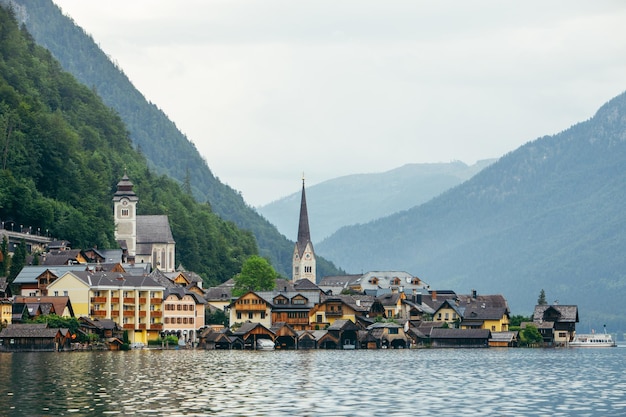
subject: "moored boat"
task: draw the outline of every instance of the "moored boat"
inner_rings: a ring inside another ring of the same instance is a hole
[[[275,349],[275,345],[273,341],[269,339],[258,339],[256,342],[256,349],[259,350],[273,350]]]
[[[588,334],[577,334],[569,344],[570,347],[615,347],[616,344],[611,335],[606,332],[606,328],[604,333],[594,334],[596,333]]]

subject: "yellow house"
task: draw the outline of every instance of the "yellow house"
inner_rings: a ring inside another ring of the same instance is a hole
[[[243,323],[248,321],[261,324],[267,328],[271,328],[271,304],[259,295],[253,292],[248,292],[230,304],[230,322],[231,326],[236,323]]]
[[[6,327],[7,325],[12,323],[12,309],[13,305],[11,301],[7,299],[2,299],[0,302],[0,327]]]
[[[470,295],[459,295],[454,299],[448,299],[443,302],[435,312],[433,316],[433,321],[443,321],[462,329],[486,329],[492,332],[503,332],[509,330],[509,311],[507,302],[502,295],[477,295],[475,291]]]
[[[356,300],[349,296],[340,295],[338,296],[330,296],[320,299],[320,303],[310,310],[309,317],[310,326],[312,330],[321,330],[331,326],[336,320],[349,320],[353,323],[357,322],[356,316],[363,314],[359,300]]]
[[[149,277],[107,272],[75,271],[66,273],[49,285],[49,291],[57,291],[65,293],[69,296],[77,316],[88,316],[94,318],[103,318],[112,319],[128,332],[130,342],[141,342],[145,343],[149,340],[156,340],[163,329],[163,298],[165,288]]]

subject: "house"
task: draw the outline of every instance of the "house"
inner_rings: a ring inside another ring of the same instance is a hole
[[[338,320],[348,320],[353,323],[357,323],[360,317],[364,317],[368,315],[374,302],[372,297],[364,296],[334,295],[326,295],[322,294],[320,297],[320,302],[311,309],[309,318],[311,329],[323,329],[328,327]]]
[[[270,329],[271,332],[275,334],[275,349],[298,349],[299,334],[295,329],[288,324],[283,322],[284,323],[274,323]]]
[[[9,325],[0,332],[0,351],[5,352],[55,351],[70,349],[71,337],[68,332],[57,328],[48,328],[47,323],[41,324],[13,324]]]
[[[163,301],[165,288],[149,276],[137,276],[121,273],[82,271],[71,271],[66,273],[49,285],[49,290],[67,293],[71,300],[76,315],[102,319],[112,319],[128,332],[129,338],[131,343],[139,342],[147,344],[148,340],[156,340],[163,329]]]
[[[13,302],[15,304],[25,304],[33,311],[39,311],[40,313],[45,315],[50,314],[55,314],[61,317],[69,318],[71,317],[75,317],[73,308],[69,296],[43,296],[37,297],[15,296]]]
[[[406,335],[404,327],[398,323],[390,322],[378,322],[367,327],[366,346],[368,349],[377,348],[392,348],[396,349],[401,348],[407,348],[409,344],[410,338]]]
[[[568,343],[573,339],[576,329],[576,325],[579,321],[577,305],[556,305],[536,305],[533,315],[533,323],[542,335],[545,343],[551,345],[564,345]]]
[[[350,320],[338,319],[333,322],[327,329],[327,336],[325,341],[323,337],[318,344],[319,346],[327,349],[340,349],[349,350],[358,348],[358,326]]]
[[[271,326],[271,301],[267,300],[254,292],[248,292],[234,301],[229,305],[230,317],[230,325],[247,321],[261,324],[268,328]]]
[[[323,277],[319,284],[320,288],[325,292],[329,294],[340,294],[344,291],[349,291],[355,293],[361,293],[375,296],[379,296],[386,293],[397,292],[401,292],[412,293],[413,291],[422,293],[428,291],[430,286],[419,278],[403,271],[371,271],[364,274],[359,274]]]
[[[502,332],[492,332],[489,341],[489,347],[516,347],[518,343],[518,331],[504,331]]]
[[[224,329],[217,331],[211,328],[205,328],[200,332],[199,339],[199,347],[208,350],[242,350],[244,347],[244,343],[242,339],[234,335],[230,329]]]
[[[260,339],[267,339],[274,341],[276,336],[270,329],[259,323],[247,322],[242,324],[239,328],[232,330],[232,335],[241,339],[244,343],[244,349],[257,350],[257,341]]]
[[[495,332],[508,331],[509,321],[509,309],[505,298],[501,295],[479,295],[474,289],[471,295],[458,295],[453,298],[448,298],[444,299],[435,311],[433,315],[433,321],[440,321],[445,322],[454,327],[465,329],[475,328],[482,329],[488,329]]]
[[[12,323],[13,309],[13,303],[10,299],[2,298],[0,301],[0,327],[6,327],[7,325]]]
[[[207,308],[212,312],[219,310],[220,311],[225,312],[232,301],[232,292],[234,285],[234,279],[230,279],[220,285],[215,287],[211,287],[206,290],[204,297],[207,302]]]
[[[87,265],[81,264],[66,265],[48,266],[43,265],[31,266],[30,265],[24,266],[15,279],[13,284],[19,287],[19,295],[26,296],[48,296],[48,285],[53,282],[66,272],[71,271],[83,271],[87,269]],[[53,293],[49,295],[68,295],[63,293]]]
[[[487,329],[465,329],[443,328],[432,328],[430,335],[431,347],[448,348],[485,348],[489,347],[489,340],[491,337],[491,332]]]
[[[87,334],[94,334],[103,340],[107,340],[111,338],[117,338],[119,339],[123,337],[121,328],[114,320],[103,318],[91,318],[84,316],[78,318],[79,324],[82,331]]]

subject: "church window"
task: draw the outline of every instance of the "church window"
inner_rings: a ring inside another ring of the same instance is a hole
[[[121,211],[121,215],[124,217],[128,217],[129,215],[129,209],[125,208],[124,207]]]

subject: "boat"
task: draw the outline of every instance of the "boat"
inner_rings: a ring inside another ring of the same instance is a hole
[[[611,335],[607,333],[605,328],[604,333],[576,334],[572,341],[569,344],[570,347],[616,347],[616,344]]]
[[[256,342],[256,349],[259,350],[273,350],[275,349],[275,345],[273,341],[269,339],[258,339]]]

